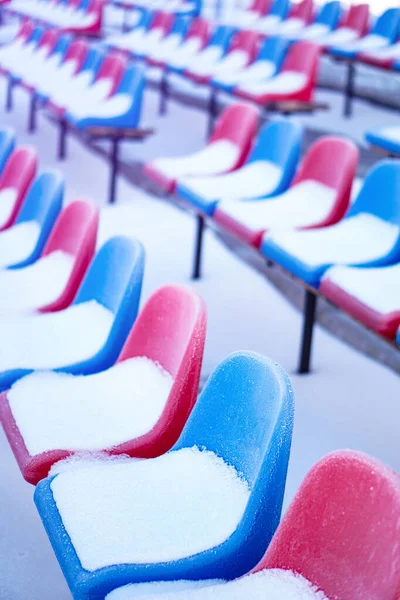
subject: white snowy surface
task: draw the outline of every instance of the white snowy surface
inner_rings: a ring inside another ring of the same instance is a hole
[[[0,190],[0,226],[3,226],[7,221],[11,215],[17,198],[17,190],[14,188],[8,187],[10,188],[4,188]]]
[[[78,468],[62,472],[51,483],[52,492],[60,514],[83,568],[92,571],[108,565],[128,563],[147,563],[168,562],[193,555],[221,544],[235,531],[245,509],[249,496],[249,487],[235,470],[212,452],[202,451],[194,447],[171,452],[154,459],[98,465],[82,469]]]
[[[41,258],[31,265],[20,269],[10,270],[4,269],[0,271],[0,317],[33,312],[55,301],[61,295],[69,279],[73,266],[74,258],[63,251],[56,251]]]
[[[392,141],[396,142],[400,144],[400,126],[394,126],[392,127],[386,127],[378,131],[377,133],[383,137],[385,137],[391,141]]]
[[[239,87],[249,81],[256,81],[268,79],[274,75],[276,71],[276,65],[272,61],[264,60],[258,60],[247,67],[237,70],[220,73],[212,79],[222,84],[229,85],[234,85]]]
[[[374,49],[383,48],[389,45],[389,39],[380,35],[374,34],[371,33],[358,40],[353,41],[345,43],[338,45],[338,48],[350,52],[362,52],[368,50]]]
[[[290,188],[285,192],[273,198],[260,201],[248,202],[230,200],[222,201],[219,206],[224,212],[237,221],[255,230],[274,228],[285,229],[293,227],[301,227],[313,225],[325,219],[333,208],[336,196],[336,190],[314,180],[306,180]]]
[[[231,253],[208,230],[204,251],[204,279],[194,283],[189,280],[195,225],[191,216],[137,188],[120,176],[118,183],[118,204],[101,210],[99,245],[114,234],[136,235],[146,247],[146,269],[142,297],[142,303],[161,285],[173,282],[190,283],[203,297],[208,307],[208,329],[202,373],[205,378],[228,353],[241,349],[255,350],[271,357],[289,371],[296,397],[296,413],[285,500],[286,507],[306,473],[316,461],[329,451],[341,448],[362,450],[400,470],[400,457],[398,435],[400,383],[399,376],[384,366],[366,357],[317,326],[314,333],[313,372],[308,377],[295,374],[302,323],[301,316],[266,279]],[[32,486],[24,481],[4,435],[0,429],[0,490],[2,501],[0,517],[1,600],[73,600],[32,501]],[[207,117],[193,107],[185,107],[171,100],[167,117],[158,117],[158,93],[146,90],[142,123],[155,128],[156,134],[141,144],[125,144],[120,152],[124,160],[146,162],[161,156],[183,155],[197,151],[204,143]],[[343,99],[341,95],[319,90],[315,100],[329,103],[330,110],[293,118],[308,127],[350,136],[363,145],[365,129],[393,126],[393,112],[374,107],[368,102],[354,100],[354,116],[351,120],[341,117]],[[109,164],[104,158],[95,154],[72,136],[68,140],[68,156],[61,166],[67,181],[66,201],[86,197],[100,204],[106,202],[109,177]],[[40,115],[38,132],[33,136],[26,133],[27,97],[23,90],[15,89],[15,110],[7,115],[7,123],[16,129],[19,144],[35,143],[42,163],[49,168],[61,168],[56,158],[57,128]],[[5,82],[0,78],[0,92],[4,98]]]
[[[157,422],[165,406],[172,384],[171,376],[146,357],[136,357],[119,363],[105,371],[87,376],[75,376],[67,374],[51,372],[37,372],[24,378],[15,384],[8,394],[11,409],[28,451],[32,455],[49,450],[60,449],[83,450],[97,450],[106,449],[138,437],[150,431]]]
[[[16,224],[0,233],[0,268],[2,268],[16,264],[28,258],[34,249],[38,240],[40,233],[40,225],[35,221],[27,221]]]
[[[336,266],[329,269],[323,278],[331,281],[364,304],[381,314],[387,314],[396,311],[400,311],[400,264],[385,267],[375,268],[362,268],[343,266]]]
[[[2,333],[2,344],[0,348],[0,372],[12,369],[54,369],[82,361],[92,357],[103,347],[111,328],[113,321],[113,313],[94,300],[91,301],[70,306],[62,311],[37,315],[29,315],[18,317],[4,317],[0,319],[0,329]]]
[[[400,235],[400,226],[382,220],[372,214],[360,213],[328,227],[307,231],[271,231],[269,238],[286,252],[306,264],[313,266],[329,264],[363,264],[386,256],[392,250]]]
[[[140,600],[144,598],[148,600],[275,600],[327,600],[323,592],[317,590],[303,577],[288,571],[277,569],[271,569],[252,574],[230,582],[209,582],[201,588],[194,582],[179,582],[168,584],[143,584],[127,586],[116,590],[106,596],[106,600]],[[165,585],[165,591],[161,588]]]
[[[266,94],[282,94],[293,93],[301,90],[307,83],[307,77],[304,73],[292,71],[287,71],[280,73],[268,80],[264,81],[259,81],[251,80],[241,84],[238,87],[242,90],[255,96]]]

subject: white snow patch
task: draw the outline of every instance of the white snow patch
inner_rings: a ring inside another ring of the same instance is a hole
[[[14,207],[17,197],[17,190],[14,188],[8,187],[10,188],[3,188],[0,192],[0,226],[2,226],[7,222],[10,217]]]
[[[234,532],[245,510],[249,496],[248,484],[239,477],[236,471],[213,453],[195,448],[186,448],[181,450],[168,453],[158,458],[121,464],[101,465],[89,469],[67,471],[57,476],[51,483],[54,498],[66,529],[83,567],[91,571],[110,565],[128,563],[152,563],[173,561],[193,555],[221,544]]]
[[[0,268],[10,266],[18,263],[24,260],[31,254],[35,247],[40,234],[40,225],[35,221],[28,221],[14,225],[0,233]]]

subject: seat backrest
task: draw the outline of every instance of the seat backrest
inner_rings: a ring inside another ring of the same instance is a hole
[[[2,172],[8,159],[14,150],[15,146],[15,131],[11,128],[5,127],[0,128],[0,176]]]
[[[21,24],[21,25],[16,35],[16,38],[28,41],[32,34],[35,28],[33,21],[27,20]]]
[[[60,36],[59,36],[54,46],[53,50],[51,54],[55,55],[56,54],[60,56],[60,59],[65,57],[65,55],[68,49],[72,42],[72,36],[69,34],[64,34]]]
[[[323,5],[317,16],[315,21],[316,23],[328,25],[331,29],[335,29],[339,23],[341,16],[342,12],[342,8],[339,0],[332,0]]]
[[[260,60],[269,61],[275,64],[277,72],[280,69],[288,50],[289,46],[289,41],[281,37],[270,37],[261,43],[258,55],[256,60]]]
[[[286,17],[289,11],[290,7],[290,1],[288,0],[275,0],[273,3],[271,8],[269,12],[270,15],[274,15],[278,16],[283,19]]]
[[[279,522],[285,485],[293,423],[294,403],[292,387],[288,376],[280,366],[263,356],[250,352],[236,352],[219,365],[207,382],[174,449],[197,446],[213,452],[236,469],[249,484],[251,494],[242,519],[233,535],[241,540],[242,548],[237,560],[240,565],[231,569],[235,572],[247,572],[262,556]],[[260,528],[267,527],[267,536],[260,536]]]
[[[129,110],[130,114],[130,120],[129,118],[130,127],[137,127],[140,121],[143,103],[143,96],[146,83],[145,70],[142,65],[135,64],[130,64],[127,68],[121,81],[116,93],[121,94],[127,94],[132,98],[132,103]]]
[[[380,35],[389,39],[393,43],[396,39],[399,34],[400,28],[400,8],[390,8],[380,15],[376,21],[373,27],[371,32],[375,34]]]
[[[256,570],[275,568],[289,569],[301,574],[330,598],[338,600],[395,600],[398,596],[400,580],[400,476],[378,461],[356,451],[338,451],[329,454],[317,463],[307,475],[283,518],[263,559]]]
[[[170,35],[179,35],[183,37],[187,34],[189,27],[191,23],[191,19],[184,15],[175,15],[172,25],[169,31]]]
[[[86,41],[81,39],[77,39],[72,42],[68,48],[65,53],[63,62],[72,61],[76,62],[76,68],[75,72],[77,72],[81,69],[84,62],[88,53],[89,47]]]
[[[358,4],[356,5],[351,5],[349,9],[346,14],[342,24],[343,27],[347,27],[357,31],[360,35],[364,35],[368,31],[369,21],[369,4]]]
[[[235,29],[236,28],[224,25],[219,25],[214,31],[208,43],[207,47],[214,46],[220,46],[224,52],[228,49],[232,36],[235,32]]]
[[[304,73],[313,84],[316,84],[319,64],[319,60],[321,53],[321,48],[317,44],[307,41],[299,41],[301,42],[296,42],[290,46],[282,65],[281,72],[291,71]]]
[[[140,15],[138,20],[131,30],[130,31],[130,32],[136,29],[143,29],[141,28],[147,29],[150,27],[153,17],[153,12],[149,10],[145,9],[144,9],[140,11]]]
[[[93,71],[94,75],[97,73],[105,57],[105,53],[100,49],[92,47],[89,47],[88,51],[86,55],[85,59],[82,64],[81,71]]]
[[[56,29],[49,29],[44,32],[39,41],[38,48],[42,48],[46,47],[48,53],[50,53],[54,48],[58,39],[59,35],[59,31]]]
[[[199,38],[203,41],[202,45],[203,47],[208,43],[210,36],[210,31],[211,27],[209,21],[201,17],[197,17],[191,22],[184,40],[187,40],[193,38]]]
[[[112,81],[112,85],[110,95],[112,95],[118,88],[125,72],[127,65],[127,59],[119,53],[111,53],[106,55],[100,65],[95,78],[95,82],[99,81],[103,79],[108,79]]]
[[[42,37],[45,33],[45,28],[42,26],[35,26],[32,31],[30,36],[28,40],[27,40],[29,44],[34,43],[38,46]]]
[[[387,159],[378,162],[368,173],[363,185],[358,195],[349,212],[349,217],[361,213],[370,213],[388,222],[391,222],[400,226],[400,161]]]
[[[292,7],[289,13],[289,17],[303,20],[305,23],[309,23],[312,21],[314,13],[314,4],[313,0],[303,0],[300,2],[292,5]]]
[[[244,52],[249,55],[249,60],[252,61],[255,57],[258,49],[260,38],[259,34],[252,31],[238,31],[232,38],[228,50],[229,53],[240,50]]]
[[[234,103],[226,108],[219,117],[209,140],[210,143],[223,139],[228,140],[237,146],[240,150],[240,155],[236,167],[241,166],[248,156],[252,146],[258,128],[259,112],[255,106],[238,103]]]
[[[14,223],[26,194],[35,176],[38,162],[36,150],[32,147],[25,147],[21,146],[12,153],[7,161],[3,170],[0,176],[0,190],[7,188],[13,188],[17,190],[17,195],[13,210],[6,222],[2,225],[2,229],[5,229]]]
[[[271,7],[271,0],[253,0],[252,4],[250,5],[249,10],[256,12],[257,12],[261,15],[264,15],[269,12],[269,11]]]
[[[156,29],[160,29],[166,34],[171,30],[174,20],[174,14],[171,12],[156,11],[153,15],[150,26],[149,30]]]

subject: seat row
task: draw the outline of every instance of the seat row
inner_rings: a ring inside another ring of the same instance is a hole
[[[400,161],[382,160],[369,172],[356,199],[350,204],[351,190],[358,163],[358,151],[353,143],[343,138],[328,136],[315,141],[299,163],[302,130],[298,124],[280,119],[265,126],[256,137],[258,113],[250,106],[232,105],[222,114],[206,147],[191,156],[157,159],[145,165],[145,174],[163,188],[185,200],[200,216],[196,251],[194,276],[199,276],[204,218],[259,250],[266,259],[281,265],[312,289],[317,290],[383,336],[393,340],[400,325],[399,283],[400,261]],[[339,301],[337,286],[352,299],[352,304]]]
[[[177,15],[194,16],[198,15],[201,11],[201,0],[112,0],[113,4],[125,9],[130,8],[144,10],[160,10]]]
[[[11,0],[6,6],[7,12],[18,15],[23,18],[28,18],[48,26],[60,28],[66,32],[76,33],[88,35],[98,35],[102,32],[103,10],[103,0]]]
[[[141,67],[129,64],[125,58],[114,53],[108,53],[89,45],[84,39],[72,39],[58,30],[37,28],[29,21],[23,24],[15,39],[9,44],[0,49],[0,72],[7,77],[10,90],[17,85],[25,89],[31,96],[31,111],[36,111],[39,105],[53,114],[58,120],[81,129],[93,126],[136,127],[139,122],[145,81]]]

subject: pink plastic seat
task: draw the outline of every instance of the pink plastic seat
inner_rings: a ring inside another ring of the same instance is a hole
[[[249,154],[258,125],[258,111],[253,107],[242,104],[233,104],[224,110],[217,122],[213,132],[206,146],[198,152],[189,156],[160,159],[145,164],[144,169],[145,174],[162,188],[170,193],[174,191],[178,178],[205,175],[215,175],[231,171],[241,166]]]
[[[4,168],[0,176],[0,232],[11,226],[15,221],[21,207],[26,194],[36,174],[37,166],[37,154],[34,148],[30,147],[20,147],[14,151],[8,159]],[[4,203],[7,202],[7,207]]]
[[[276,568],[289,569],[302,575],[325,593],[330,600],[398,600],[400,591],[400,479],[399,475],[375,459],[354,451],[338,451],[328,455],[317,463],[307,475],[280,524],[264,557],[255,571]]]
[[[192,20],[181,44],[176,48],[170,51],[166,56],[154,58],[149,56],[148,61],[151,65],[160,67],[168,65],[170,60],[174,61],[174,57],[181,59],[183,48],[183,54],[186,48],[197,41],[196,50],[200,51],[204,48],[208,41],[210,36],[210,22],[201,17],[199,17]]]
[[[202,361],[206,329],[206,308],[201,298],[190,289],[179,285],[169,285],[161,288],[152,295],[143,308],[136,321],[118,359],[118,363],[137,357],[145,357],[158,364],[172,376],[173,383],[161,415],[151,430],[140,436],[102,450],[112,455],[125,454],[136,457],[148,458],[162,455],[175,444],[187,420],[196,401]],[[53,449],[31,456],[28,451],[21,433],[15,420],[6,393],[0,396],[0,414],[4,430],[25,479],[34,484],[46,477],[51,466],[55,463],[73,454],[77,449],[65,448]],[[49,423],[51,423],[51,413],[53,409],[49,406]],[[58,409],[54,401],[54,410]],[[95,419],[92,426],[96,427]]]

